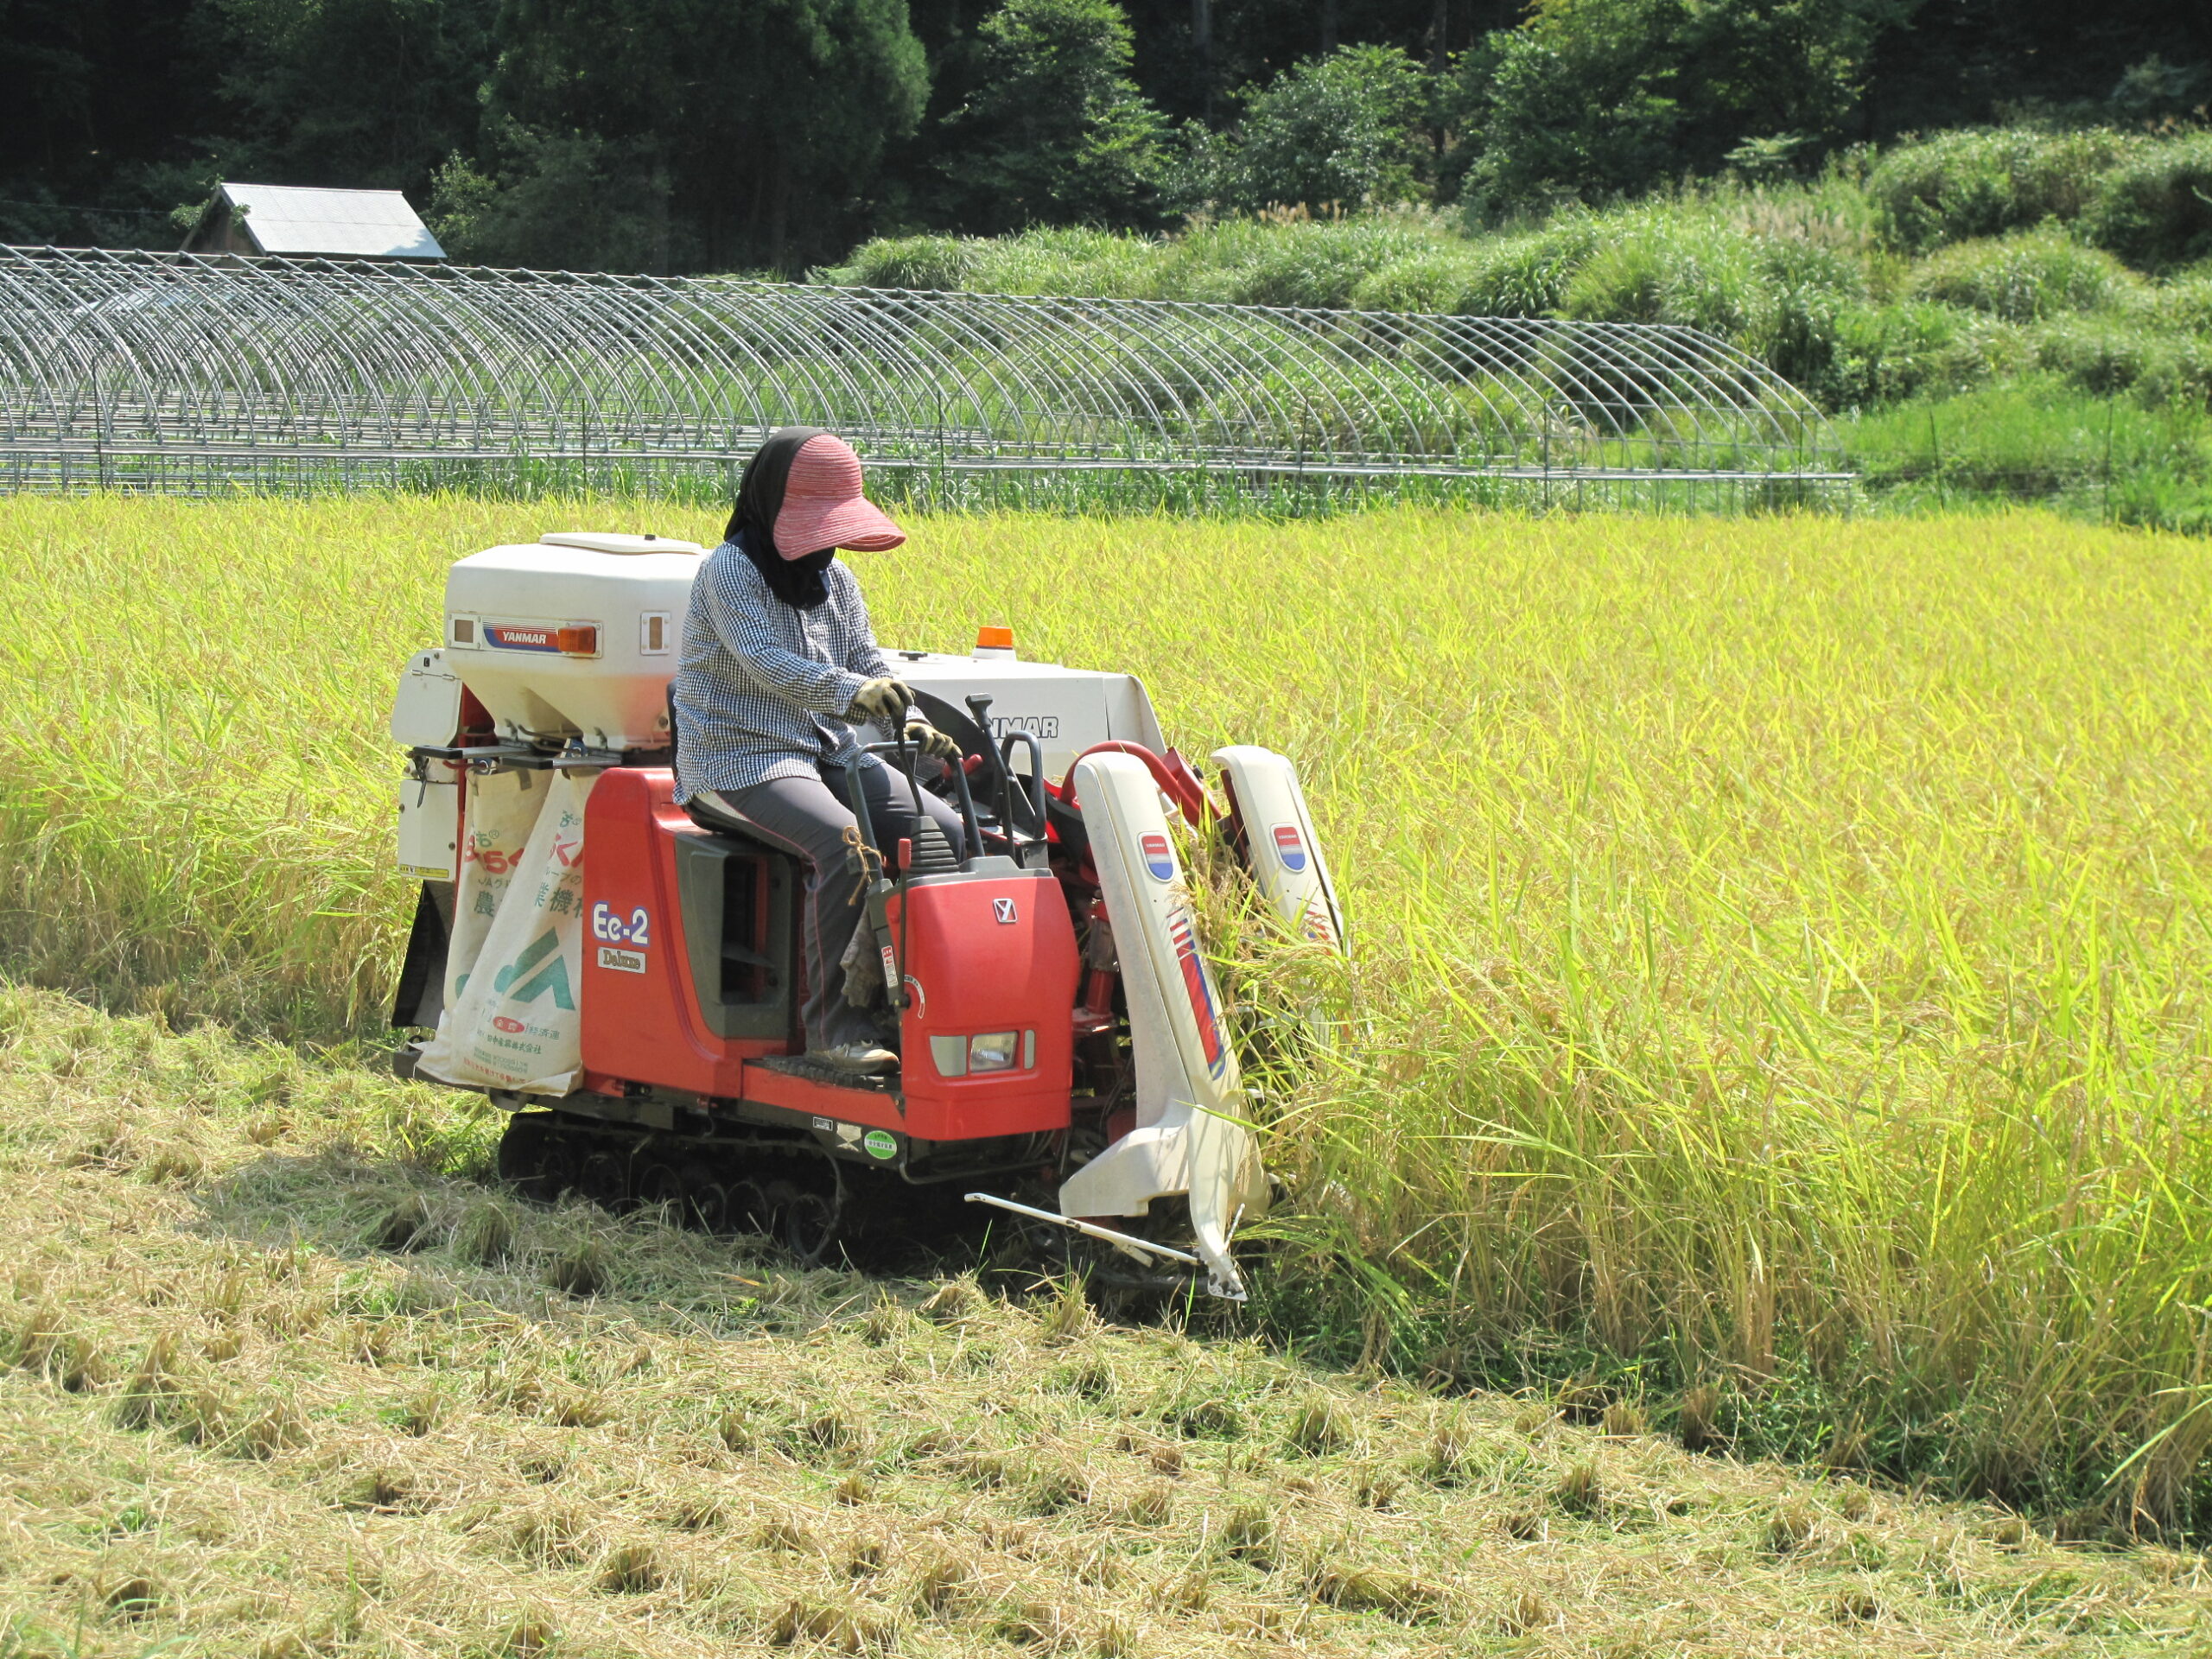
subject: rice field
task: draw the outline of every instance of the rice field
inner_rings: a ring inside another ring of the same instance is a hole
[[[1230,1333],[1103,1325],[1078,1295],[1002,1299],[961,1276],[928,1283],[797,1271],[778,1253],[677,1230],[658,1215],[522,1206],[475,1180],[488,1126],[444,1096],[365,1071],[356,1052],[309,1056],[205,1026],[178,1034],[151,1016],[107,1017],[57,993],[0,988],[0,1645],[8,1658],[718,1659],[729,1655],[1071,1656],[1084,1659],[1462,1659],[1478,1655],[1881,1659],[2201,1653],[2212,1586],[2193,1551],[2063,1548],[2007,1513],[1684,1450],[1622,1407],[1594,1417],[1541,1395],[1451,1398],[1376,1375],[1336,1376]]]
[[[1529,1389],[1571,1416],[2003,1500],[2068,1535],[2192,1535],[2204,1526],[2212,1262],[2207,1245],[2208,725],[2198,673],[2212,590],[2201,544],[2018,514],[1910,520],[1528,518],[1405,510],[1316,522],[921,517],[902,552],[854,557],[887,643],[960,649],[980,621],[1010,623],[1028,654],[1138,671],[1186,753],[1228,739],[1268,742],[1299,761],[1348,902],[1357,957],[1347,971],[1267,949],[1234,987],[1249,1016],[1325,997],[1349,1039],[1270,1080],[1270,1160],[1294,1182],[1255,1315],[1262,1334],[1318,1361],[1362,1363],[1418,1382]],[[373,1030],[411,902],[385,845],[396,761],[382,730],[391,677],[410,649],[435,637],[442,567],[474,547],[583,524],[711,537],[720,516],[676,506],[404,499],[179,501],[0,501],[0,949],[10,976],[177,1029],[200,1019],[309,1045]]]

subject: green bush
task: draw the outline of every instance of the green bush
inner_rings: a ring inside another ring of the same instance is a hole
[[[1352,289],[1350,302],[1357,309],[1408,313],[1449,314],[1456,311],[1460,296],[1469,288],[1473,263],[1465,251],[1439,249],[1396,260],[1370,273]]]
[[[1999,238],[1960,243],[1938,251],[1911,275],[1911,295],[1986,312],[2009,321],[2024,322],[2067,313],[2102,309],[2141,295],[2141,283],[2107,251],[2085,246],[2056,229],[2040,229]]]
[[[1389,214],[1334,220],[1299,219],[1269,225],[1248,220],[1228,222],[1194,232],[1171,250],[1160,271],[1159,296],[1273,306],[1336,308],[1349,306],[1363,280],[1389,265],[1449,245],[1431,221],[1419,216]]]
[[[2212,341],[2122,317],[2070,317],[2053,321],[2035,332],[2034,347],[2038,365],[2059,373],[2085,391],[2105,397],[2131,391],[2143,404],[2154,407],[2169,404],[2202,404],[2212,398]]]
[[[2148,269],[2169,267],[2212,253],[2212,134],[2202,131],[2142,146],[2103,175],[2083,215],[2083,228],[2092,240],[2133,264]]]
[[[1789,238],[1758,241],[1758,270],[1766,293],[1758,328],[1737,342],[1755,352],[1779,372],[1825,401],[1834,401],[1835,361],[1842,314],[1863,303],[1868,294],[1864,264],[1831,248]]]
[[[1046,228],[999,238],[925,236],[875,239],[861,246],[845,264],[816,271],[816,280],[849,285],[1084,297],[1147,297],[1155,283],[1162,245],[1142,236],[1077,228]]]
[[[1700,193],[1694,200],[1706,216],[1741,232],[1763,238],[1808,243],[1863,262],[1883,246],[1875,213],[1860,178],[1870,158],[1855,150],[1836,158],[1817,178],[1801,183],[1741,186],[1725,180]]]
[[[1887,404],[1923,392],[1955,392],[1982,383],[2005,361],[2024,359],[2026,353],[2012,327],[1949,306],[1922,302],[1847,307],[1838,313],[1827,379],[1818,390],[1829,407],[1857,409]]]
[[[820,279],[847,285],[927,290],[969,289],[988,245],[982,238],[919,234],[904,238],[878,238],[861,245],[844,265],[818,271]]]
[[[1257,259],[1238,268],[1234,279],[1217,296],[1236,303],[1287,307],[1340,307],[1347,305],[1359,283],[1384,263],[1392,251],[1383,239],[1312,233],[1318,226],[1281,238]]]
[[[1821,393],[1830,378],[1839,317],[1867,294],[1863,267],[1845,255],[1804,241],[1753,237],[1716,219],[1700,219],[1681,211],[1655,211],[1605,223],[1588,256],[1568,282],[1558,309],[1565,315],[1596,321],[1642,321],[1693,327],[1719,336],[1761,357],[1784,375]]]
[[[1751,238],[1707,226],[1686,224],[1674,215],[1656,212],[1604,238],[1569,280],[1559,308],[1565,315],[1585,320],[1675,324],[1693,327],[1733,339],[1753,333],[1764,300],[1756,247]]]
[[[2177,277],[2154,289],[2150,300],[2150,311],[2164,327],[2197,334],[2212,334],[2212,270],[2197,270]]]
[[[1598,219],[1588,214],[1571,211],[1543,231],[1476,242],[1471,280],[1451,308],[1460,315],[1530,317],[1557,314],[1564,302],[1569,282],[1603,239]]]
[[[1899,146],[1880,158],[1868,173],[1865,185],[1884,234],[1897,246],[1917,250],[2035,226],[2046,219],[2073,220],[2086,210],[2101,175],[2139,146],[2139,141],[2107,129],[2063,132],[2015,127],[1955,130]]]
[[[1592,215],[1572,212],[1542,232],[1501,237],[1452,238],[1414,251],[1376,270],[1353,290],[1352,303],[1360,308],[1421,311],[1474,316],[1537,317],[1559,314],[1569,284],[1602,241],[1599,221]]]
[[[817,280],[849,284],[1090,297],[1160,298],[1298,307],[1341,307],[1353,303],[1363,283],[1382,270],[1409,262],[1435,258],[1474,272],[1480,251],[1421,214],[1406,213],[1331,219],[1231,219],[1197,226],[1180,236],[1165,238],[1079,228],[1038,229],[997,238],[924,236],[874,240],[861,246],[845,264],[817,271]]]
[[[1010,294],[1091,297],[1145,297],[1149,296],[1160,256],[1160,243],[1143,236],[1083,228],[1042,228],[985,243],[974,279],[975,286]]]

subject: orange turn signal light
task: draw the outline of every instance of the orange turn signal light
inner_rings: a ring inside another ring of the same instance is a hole
[[[595,625],[563,626],[555,632],[555,641],[559,650],[565,654],[582,656],[596,656],[599,652],[599,630]]]
[[[1008,626],[984,625],[978,628],[976,644],[977,648],[1012,649],[1014,645],[1014,631]]]

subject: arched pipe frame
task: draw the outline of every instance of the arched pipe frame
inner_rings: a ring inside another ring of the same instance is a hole
[[[1140,488],[1196,484],[1198,497],[1450,493],[1501,501],[1717,504],[1822,500],[1849,486],[1831,429],[1810,400],[1757,359],[1700,331],[1673,327],[838,288],[713,278],[671,279],[393,264],[0,247],[0,490],[58,492],[112,488],[192,493],[474,486],[499,492],[620,487],[647,493],[720,493],[769,430],[799,423],[841,430],[903,494],[956,501],[1135,481]]]

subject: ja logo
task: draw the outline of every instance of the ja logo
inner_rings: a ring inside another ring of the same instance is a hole
[[[556,1008],[572,1012],[575,1007],[566,964],[556,931],[550,928],[495,976],[494,989],[502,994],[510,994],[517,1002],[530,1002],[550,992]]]

